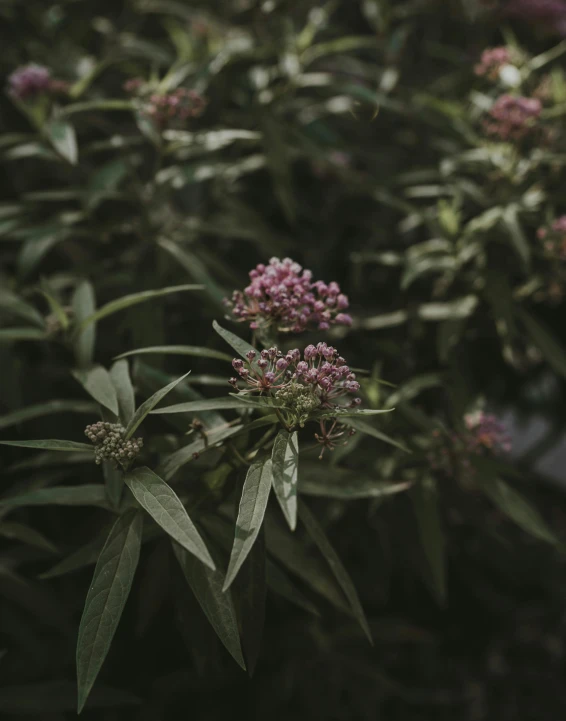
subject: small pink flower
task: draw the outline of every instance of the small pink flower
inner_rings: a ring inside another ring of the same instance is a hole
[[[505,47],[486,48],[482,53],[480,61],[474,68],[475,74],[479,76],[486,76],[491,79],[496,79],[500,69],[511,62],[511,52]]]
[[[514,140],[519,140],[536,130],[538,122],[542,109],[542,105],[539,99],[505,94],[499,97],[489,111],[489,119],[484,122],[484,127],[487,133],[505,141]]]
[[[29,65],[18,68],[8,77],[8,92],[15,98],[19,100],[27,100],[35,97],[50,90],[51,80],[51,75],[48,68],[35,64],[29,64]]]

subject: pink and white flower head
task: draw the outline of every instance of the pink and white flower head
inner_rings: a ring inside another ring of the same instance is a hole
[[[48,68],[35,64],[31,64],[17,68],[8,78],[8,92],[15,98],[22,101],[34,98],[41,94],[49,92],[51,85],[51,75]]]
[[[226,301],[236,319],[248,323],[253,330],[264,330],[270,327],[282,332],[302,332],[308,327],[315,327],[320,330],[327,330],[332,324],[350,326],[353,320],[345,311],[349,305],[348,297],[342,293],[338,284],[334,282],[327,284],[321,281],[313,281],[311,272],[289,258],[272,258],[267,265],[259,264],[249,274],[251,283],[242,291],[234,291],[231,301]]]
[[[191,118],[198,117],[204,111],[206,104],[204,98],[195,91],[183,88],[180,88],[168,94],[152,94],[144,108],[143,112],[153,120],[159,127],[164,128],[175,122],[186,121]]]
[[[497,47],[488,48],[483,51],[480,61],[474,68],[475,74],[479,76],[485,76],[492,80],[496,79],[502,67],[512,62],[512,55],[508,48],[502,46]]]
[[[537,98],[533,98],[506,94],[499,97],[489,111],[489,118],[484,123],[484,128],[489,135],[495,136],[504,141],[515,141],[523,139],[537,129],[539,119],[542,109],[542,102]]]
[[[511,452],[511,439],[504,425],[493,415],[480,411],[472,414],[468,414],[463,418],[468,432],[466,438],[462,439],[466,450],[471,454],[482,455],[487,453],[498,454]]]

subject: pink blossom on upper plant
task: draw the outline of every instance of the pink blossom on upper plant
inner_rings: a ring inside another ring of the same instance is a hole
[[[541,228],[536,232],[539,239],[544,241],[545,250],[550,254],[562,260],[566,260],[566,214],[554,220],[549,228]]]
[[[173,92],[168,94],[159,94],[155,93],[150,96],[147,103],[144,108],[144,113],[153,119],[156,124],[161,127],[165,127],[175,121],[184,121],[190,118],[199,116],[204,110],[206,104],[205,101],[196,91],[183,88],[179,88]]]
[[[264,330],[271,327],[284,332],[302,332],[309,326],[315,326],[320,330],[327,330],[332,324],[351,325],[352,319],[345,311],[349,305],[348,297],[342,293],[339,286],[335,281],[328,284],[321,281],[313,282],[311,270],[303,270],[302,266],[288,258],[282,259],[272,258],[268,265],[260,264],[248,274],[252,282],[242,291],[234,291],[231,301],[226,301],[231,308],[233,314],[238,320],[250,323],[250,328]]]
[[[50,90],[51,82],[51,75],[48,68],[35,64],[31,64],[17,68],[8,78],[8,92],[15,98],[19,100],[26,100],[37,96]]]
[[[566,35],[566,2],[563,0],[509,0],[504,9],[506,15],[517,17],[529,22],[538,23],[548,31],[563,35]]]
[[[505,141],[522,139],[537,128],[537,124],[542,110],[542,104],[539,99],[505,94],[499,97],[489,111],[489,119],[484,122],[486,132]]]
[[[480,61],[474,68],[475,74],[479,76],[486,76],[491,79],[496,79],[500,69],[504,66],[512,62],[511,53],[508,48],[502,46],[484,49]]]

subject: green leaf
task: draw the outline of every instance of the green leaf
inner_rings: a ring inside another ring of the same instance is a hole
[[[184,548],[213,570],[215,569],[214,562],[202,538],[194,525],[181,501],[170,486],[152,471],[148,468],[142,467],[126,473],[125,482],[138,502],[152,517],[161,528]]]
[[[229,331],[228,331],[223,328],[215,321],[213,321],[213,328],[241,357],[245,359],[247,353],[251,350],[257,353],[256,349],[245,341]],[[253,361],[251,365],[255,368],[256,366],[256,361]]]
[[[153,409],[172,389],[189,375],[190,371],[177,379],[155,393],[138,408],[134,414],[127,427],[126,434],[126,439],[131,438],[134,433],[142,422]]]
[[[243,425],[225,426],[216,427],[207,432],[207,437],[206,441],[200,437],[192,443],[179,449],[166,458],[161,467],[162,472],[166,479],[171,479],[181,467],[193,459],[194,454],[198,454],[204,451],[208,447],[212,447],[216,444],[236,435],[244,429]]]
[[[369,424],[357,418],[348,418],[343,424],[350,426],[356,430],[371,436],[388,444],[396,447],[406,452],[410,452],[405,446],[388,436]]]
[[[173,345],[171,346],[153,346],[129,351],[116,356],[116,359],[122,359],[133,355],[150,354],[177,355],[197,357],[221,360],[228,362],[232,362],[232,357],[227,354],[211,349],[195,346]]]
[[[65,331],[68,329],[70,322],[69,318],[64,308],[58,300],[46,290],[42,289],[41,291],[48,303],[51,312],[56,318],[61,328]]]
[[[63,486],[34,490],[22,495],[0,498],[0,508],[15,508],[31,506],[56,505],[65,506],[94,506],[107,507],[107,502],[103,485],[86,484],[82,486]]]
[[[133,509],[117,519],[101,552],[88,593],[79,629],[76,654],[78,689],[78,714],[82,711],[90,691],[109,650],[132,585],[140,554],[143,519],[143,514]]]
[[[105,483],[106,496],[111,507],[115,510],[119,508],[123,490],[124,483],[122,471],[114,466],[112,462],[108,461],[104,461],[102,467]]]
[[[198,290],[202,290],[202,286],[198,285],[181,285],[155,290],[150,290],[124,296],[108,303],[100,308],[94,313],[86,318],[78,325],[77,332],[81,331],[89,325],[117,312],[136,305],[145,302],[179,292]]]
[[[248,401],[227,396],[222,398],[208,399],[178,404],[157,409],[151,412],[154,414],[187,413],[193,413],[210,410],[234,410],[249,409],[253,404]]]
[[[301,520],[305,526],[310,536],[328,563],[340,586],[349,602],[352,612],[371,643],[373,642],[370,629],[356,590],[350,577],[319,523],[303,501],[301,502],[299,513]]]
[[[351,409],[345,408],[343,409],[337,408],[331,411],[325,411],[313,414],[312,419],[337,418],[352,418],[377,415],[392,412],[395,408],[383,409],[379,410],[375,409]]]
[[[110,370],[110,377],[116,393],[119,409],[119,416],[122,423],[127,426],[134,414],[135,410],[135,395],[129,372],[128,362],[125,360],[119,360],[113,364]]]
[[[559,374],[566,378],[566,352],[545,326],[544,326],[530,314],[520,309],[519,313],[527,331],[533,342],[549,364]]]
[[[319,462],[313,463],[302,463],[300,493],[306,495],[333,498],[343,500],[354,500],[368,498],[380,498],[408,490],[412,485],[408,482],[401,482],[397,483],[375,480],[358,472],[335,467],[330,468],[325,464]]]
[[[53,400],[48,402],[26,407],[0,417],[0,429],[2,429],[28,421],[37,418],[56,413],[66,413],[97,414],[98,408],[95,404],[83,401],[61,400]]]
[[[82,569],[87,566],[95,564],[105,543],[110,529],[106,528],[103,533],[99,534],[86,544],[82,546],[44,573],[40,574],[39,578],[46,579],[57,577],[78,570]]]
[[[67,452],[80,451],[86,451],[93,452],[93,447],[89,444],[64,440],[46,439],[48,440],[35,440],[13,441],[0,441],[0,445],[4,445],[20,447],[56,451],[63,451]]]
[[[71,124],[62,120],[54,120],[45,126],[45,132],[51,143],[60,156],[67,160],[70,164],[75,165],[78,159],[78,149],[75,131]]]
[[[318,617],[321,615],[317,609],[296,586],[287,575],[284,571],[283,571],[273,562],[268,560],[266,567],[267,583],[271,591],[278,594],[298,607]]]
[[[428,569],[425,577],[439,601],[442,605],[446,599],[446,557],[444,536],[440,514],[437,487],[435,479],[427,476],[422,482],[415,485],[410,493],[416,515],[421,542]]]
[[[115,389],[108,371],[100,365],[96,365],[86,369],[78,369],[71,371],[73,376],[96,401],[109,410],[117,417],[119,413],[118,401]]]
[[[44,340],[48,337],[46,331],[35,328],[0,328],[0,342],[6,342],[24,340]]]
[[[267,594],[266,576],[265,535],[262,527],[257,539],[239,572],[237,587],[237,598],[244,655],[248,672],[251,678],[255,670],[261,649],[265,616],[266,592]]]
[[[95,311],[96,305],[94,289],[92,285],[89,281],[82,281],[75,290],[72,300],[72,306],[74,314],[74,324],[80,326],[86,318],[90,317]],[[73,339],[73,347],[77,364],[79,368],[85,368],[89,366],[93,363],[96,334],[96,328],[95,324],[91,324],[86,328],[76,333]]]
[[[291,530],[295,531],[297,520],[297,497],[298,475],[298,436],[297,432],[290,433],[285,430],[280,430],[275,440],[272,455],[272,466],[273,488],[287,522]]]
[[[272,462],[268,460],[255,462],[248,470],[242,492],[236,524],[235,537],[225,581],[223,588],[224,592],[230,587],[243,563],[250,552],[262,526],[271,488],[273,482],[272,467]]]
[[[57,553],[57,547],[42,534],[38,531],[25,525],[20,523],[0,520],[0,535],[11,540],[19,541],[28,545],[34,546],[52,553]]]
[[[503,210],[502,221],[508,231],[510,239],[523,263],[524,267],[528,269],[530,264],[531,250],[527,239],[519,221],[518,208],[517,204],[511,204]]]
[[[242,653],[237,619],[230,591],[223,593],[222,588],[224,578],[222,573],[218,570],[211,570],[201,564],[181,546],[173,543],[173,548],[184,575],[205,615],[221,641],[227,650],[242,669],[246,668]]]
[[[24,301],[15,294],[5,288],[0,289],[0,310],[9,312],[14,315],[29,321],[43,330],[45,326],[43,317],[35,308]]]

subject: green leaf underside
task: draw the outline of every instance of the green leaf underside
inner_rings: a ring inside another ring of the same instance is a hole
[[[0,508],[14,508],[30,506],[56,505],[65,506],[97,506],[106,507],[107,503],[104,486],[91,484],[80,486],[61,486],[34,490],[24,494],[0,499]]]
[[[182,355],[220,360],[228,362],[232,362],[232,357],[227,354],[211,349],[195,346],[172,345],[170,346],[152,346],[133,350],[123,353],[116,357],[117,360],[136,355],[149,354],[178,355]]]
[[[109,373],[106,369],[99,365],[95,365],[90,368],[73,370],[72,374],[75,378],[83,387],[96,401],[109,410],[116,416],[119,416],[119,411],[117,395]]]
[[[128,473],[125,478],[125,482],[138,502],[165,532],[184,548],[213,570],[215,569],[215,564],[203,540],[177,495],[161,478],[148,468],[142,467]]]
[[[230,591],[223,592],[224,575],[218,570],[211,570],[199,563],[197,559],[180,546],[174,543],[172,547],[186,579],[205,615],[221,641],[227,650],[241,668],[245,670],[245,663],[243,658],[236,614]]]
[[[232,583],[251,550],[258,536],[264,517],[273,480],[271,460],[255,462],[249,469],[243,487],[236,524],[235,537],[223,590],[227,590]]]
[[[114,313],[147,301],[174,293],[185,291],[201,290],[203,286],[197,285],[182,285],[162,289],[145,291],[125,296],[110,302],[100,308],[94,313],[83,320],[76,330],[81,332],[89,325],[102,319]]]
[[[188,376],[190,371],[177,379],[155,393],[148,399],[137,409],[127,427],[126,432],[126,439],[130,439],[136,430],[145,418],[153,409],[171,390]]]
[[[280,430],[274,442],[272,457],[273,488],[284,515],[291,530],[295,530],[297,522],[297,497],[298,475],[298,436],[297,432],[290,433],[284,430]]]
[[[0,441],[0,445],[56,451],[68,452],[77,451],[86,451],[93,452],[93,448],[90,444],[65,440],[49,439],[43,440],[4,441]]]
[[[79,628],[76,657],[78,690],[78,713],[82,711],[87,698],[108,652],[130,591],[139,559],[143,522],[143,516],[138,510],[132,510],[117,519],[100,554],[86,600]]]
[[[430,585],[440,603],[444,603],[446,596],[446,565],[444,535],[442,528],[438,499],[438,493],[435,480],[431,478],[427,478],[421,483],[414,486],[411,493],[424,555],[428,566]]]
[[[350,577],[319,523],[303,501],[301,502],[299,511],[300,517],[310,536],[328,563],[336,579],[349,602],[352,612],[372,645],[373,641],[370,629],[357,592]]]
[[[129,372],[128,362],[125,360],[118,360],[112,366],[110,370],[110,378],[115,389],[118,402],[120,420],[125,426],[129,423],[133,416],[135,411],[135,395]]]

